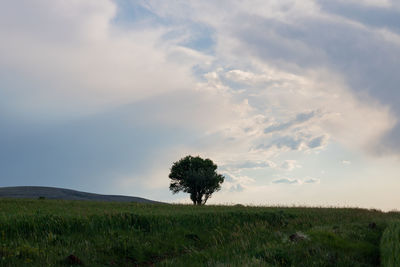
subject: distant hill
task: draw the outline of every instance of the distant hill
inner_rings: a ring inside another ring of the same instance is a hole
[[[162,203],[138,197],[125,196],[121,195],[104,195],[84,192],[61,188],[50,187],[32,186],[18,186],[16,187],[0,187],[0,198],[31,198],[36,199],[40,197],[43,197],[47,199],[77,200],[102,201],[128,202],[149,203]]]

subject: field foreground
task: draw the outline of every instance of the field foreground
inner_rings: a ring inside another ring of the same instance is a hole
[[[393,239],[392,232],[399,235],[400,212],[385,213],[374,210],[331,208],[283,208],[271,207],[211,206],[199,207],[179,205],[52,200],[0,199],[0,228],[1,234],[0,257],[0,266],[132,266],[327,266],[379,266],[381,262],[390,267],[395,258],[387,260],[390,255],[399,251],[393,251],[390,242],[398,243],[398,239]],[[382,240],[383,233],[387,227],[391,231],[386,231]]]

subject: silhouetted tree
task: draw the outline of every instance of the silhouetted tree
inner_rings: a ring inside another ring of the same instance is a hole
[[[194,157],[189,155],[173,163],[169,177],[171,181],[169,188],[174,194],[182,191],[190,194],[190,197],[194,205],[204,205],[214,192],[219,191],[224,180],[224,177],[216,172],[217,166],[211,159],[203,159],[198,156]]]

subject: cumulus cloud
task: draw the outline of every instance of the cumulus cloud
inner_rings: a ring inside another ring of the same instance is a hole
[[[225,178],[224,184],[222,186],[223,191],[234,192],[242,192],[244,191],[256,181],[254,179],[247,176],[225,171],[223,174]]]
[[[206,62],[208,58],[188,48],[181,48],[175,44],[174,40],[166,41],[161,37],[168,32],[164,27],[154,28],[143,26],[143,28],[121,29],[111,21],[116,15],[116,5],[108,0],[78,2],[50,1],[41,0],[33,4],[28,1],[2,3],[0,11],[0,56],[2,60],[0,64],[0,87],[0,102],[3,108],[20,115],[49,117],[91,114],[107,109],[177,90],[194,90],[197,84],[192,78],[191,67],[199,61]]]
[[[286,106],[292,112],[296,104],[314,110],[317,105],[324,115],[321,123],[313,122],[321,127],[323,132],[346,144],[360,147],[369,152],[394,153],[399,149],[398,127],[393,128],[400,113],[397,103],[400,96],[397,88],[398,76],[394,73],[399,67],[400,44],[387,39],[395,40],[397,24],[386,17],[397,19],[399,10],[393,7],[397,4],[392,1],[342,1],[282,1],[256,2],[249,5],[240,1],[229,1],[231,13],[224,9],[226,2],[215,3],[210,1],[195,2],[189,1],[170,6],[156,0],[147,5],[160,16],[174,16],[179,9],[179,20],[191,20],[208,25],[214,28],[217,35],[216,54],[224,62],[233,62],[238,65],[232,70],[227,71],[226,78],[238,83],[249,85],[258,85],[258,90],[246,90],[246,92],[263,98],[265,104],[277,104],[282,112]],[[376,14],[374,20],[382,24],[371,25],[366,22],[371,16],[361,14],[356,17],[346,16],[345,6],[353,5],[352,14],[357,16],[357,10],[363,10],[368,14]],[[291,73],[277,83],[270,79],[268,68],[277,70],[276,73]],[[265,127],[266,132],[284,129],[290,125],[283,123]],[[357,118],[362,113],[379,124],[372,129],[367,121]],[[310,147],[320,146],[322,138],[310,142]],[[383,31],[390,37],[383,39]],[[279,88],[279,92],[275,92],[273,88]],[[295,143],[290,147],[298,147]],[[357,136],[356,140],[350,136]],[[264,88],[259,85],[264,83]]]

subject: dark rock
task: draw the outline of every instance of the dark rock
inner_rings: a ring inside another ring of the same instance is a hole
[[[296,233],[290,235],[289,238],[290,241],[295,242],[306,240],[309,238],[304,234],[300,232],[296,232]]]
[[[80,259],[76,256],[72,254],[70,255],[66,258],[66,262],[69,264],[74,265],[84,265],[81,259]]]

